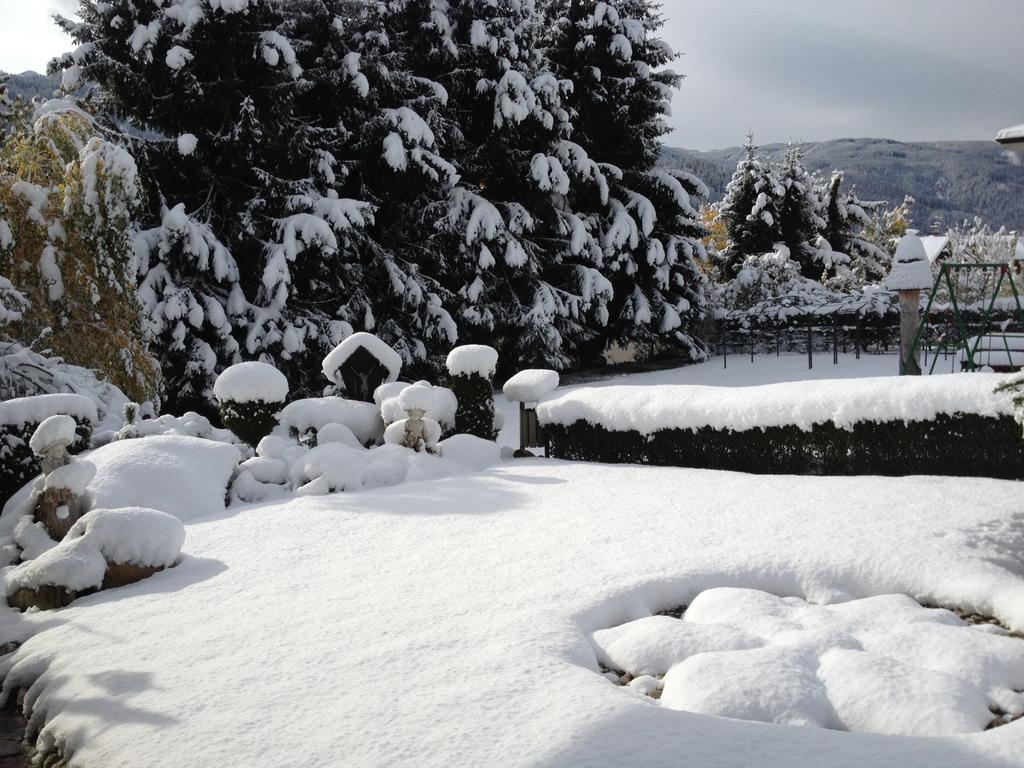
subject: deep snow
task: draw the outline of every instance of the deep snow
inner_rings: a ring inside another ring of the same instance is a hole
[[[673,711],[615,685],[600,674],[590,633],[681,604],[710,587],[741,586],[824,601],[896,592],[997,616],[1024,629],[1024,521],[1018,484],[991,480],[761,477],[681,469],[590,466],[528,459],[475,475],[358,493],[241,508],[189,524],[185,559],[178,567],[134,586],[81,599],[58,614],[4,615],[4,640],[40,631],[14,655],[11,685],[40,680],[29,693],[45,735],[73,754],[73,765],[116,766],[245,765],[575,766],[616,764],[720,766],[819,766],[895,766],[1000,766],[1022,764],[1024,721],[966,737],[915,739],[747,723]]]

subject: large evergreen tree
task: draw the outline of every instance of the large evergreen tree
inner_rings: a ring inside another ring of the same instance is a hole
[[[676,56],[657,33],[662,24],[658,4],[649,0],[574,0],[566,8],[564,3],[549,3],[549,55],[559,77],[574,83],[567,101],[574,127],[573,141],[597,166],[610,186],[600,197],[576,194],[571,200],[575,217],[597,241],[591,259],[613,286],[606,329],[600,336],[601,344],[639,342],[653,346],[673,341],[698,357],[701,348],[689,334],[690,321],[703,312],[705,281],[695,261],[704,254],[700,240],[706,233],[691,198],[708,195],[704,184],[687,173],[656,167],[672,96],[682,77],[666,67]]]
[[[423,278],[402,207],[393,202],[415,200],[425,186],[451,182],[454,170],[433,153],[433,136],[413,107],[439,97],[431,88],[396,69],[375,5],[347,0],[256,0],[192,5],[82,0],[80,24],[63,23],[81,45],[62,61],[66,82],[84,78],[101,83],[111,112],[123,121],[148,172],[151,217],[156,227],[139,237],[144,297],[161,344],[173,405],[197,405],[206,400],[215,371],[241,357],[268,357],[288,371],[294,393],[319,390],[318,360],[328,348],[354,329],[375,330],[394,344],[410,362],[425,359],[429,341],[454,341],[454,330],[430,281]]]
[[[819,249],[814,248],[814,242],[826,223],[821,215],[822,203],[818,186],[803,164],[801,148],[792,145],[786,152],[778,173],[782,194],[778,204],[778,220],[780,240],[787,246],[793,259],[800,264],[802,274],[811,279],[820,280],[827,267],[818,259]]]
[[[830,177],[827,188],[823,194],[825,205],[824,211],[825,225],[821,234],[835,252],[844,254],[850,258],[845,269],[837,269],[833,279],[834,286],[850,289],[880,282],[888,273],[891,267],[891,256],[886,250],[867,239],[866,230],[871,227],[874,217],[882,206],[880,202],[861,201],[855,190],[843,190],[844,174],[836,170]]]

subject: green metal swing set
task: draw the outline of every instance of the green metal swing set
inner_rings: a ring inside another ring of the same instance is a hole
[[[1024,340],[1024,334],[1008,334],[1004,328],[995,332],[993,315],[1004,287],[1008,286],[1016,308],[1016,320],[1024,331],[1024,310],[1014,271],[1020,276],[1024,262],[1015,261],[1007,263],[942,263],[934,284],[922,320],[918,327],[912,348],[906,360],[901,360],[901,374],[910,368],[923,344],[926,327],[930,324],[932,308],[943,284],[948,292],[958,338],[952,342],[941,342],[935,346],[929,374],[933,373],[940,357],[947,357],[950,351],[962,352],[961,362],[963,370],[973,372],[981,369],[991,362],[991,352],[1006,353],[1006,365],[999,364],[1000,369],[1016,370],[1024,366],[1024,345],[1011,345],[1011,340]],[[990,282],[993,273],[997,275],[990,297],[985,300],[979,329],[973,337],[968,331],[965,310],[961,305],[955,276],[969,270],[984,270],[986,284]],[[1001,348],[993,351],[993,342],[1001,338]],[[981,360],[985,353],[989,354],[989,362]]]

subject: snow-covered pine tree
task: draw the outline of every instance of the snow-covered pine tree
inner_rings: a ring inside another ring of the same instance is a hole
[[[771,252],[781,239],[780,216],[780,203],[785,191],[768,159],[758,156],[752,133],[748,133],[745,145],[745,154],[738,164],[721,205],[720,215],[725,223],[731,246],[722,253],[721,267],[727,278],[732,276],[747,256]]]
[[[830,177],[827,188],[823,190],[825,226],[821,233],[834,251],[849,256],[849,261],[844,267],[837,269],[832,284],[850,290],[858,289],[868,284],[878,283],[889,273],[891,266],[891,254],[866,238],[865,232],[872,224],[873,218],[884,204],[860,200],[854,189],[847,191],[843,189],[844,173],[836,170]]]
[[[574,351],[594,335],[592,328],[603,320],[610,288],[590,261],[595,256],[594,235],[573,213],[571,198],[579,193],[600,196],[607,183],[603,172],[571,138],[571,122],[564,100],[572,85],[549,71],[540,43],[544,20],[534,0],[497,3],[489,0],[395,0],[391,3],[394,37],[413,42],[404,45],[414,73],[440,83],[448,96],[448,122],[443,128],[446,153],[457,166],[462,180],[444,203],[430,208],[437,229],[432,248],[446,255],[442,274],[457,311],[461,340],[485,342],[500,347],[503,366],[532,363],[561,368],[573,361]]]
[[[821,214],[822,202],[817,185],[803,163],[800,146],[791,146],[787,150],[778,171],[779,183],[783,191],[778,203],[778,221],[780,238],[790,251],[792,259],[800,264],[803,276],[819,281],[828,267],[817,258],[820,250],[815,248],[814,243],[818,235],[824,228],[826,223]]]
[[[704,184],[686,172],[656,167],[672,96],[682,77],[666,67],[676,56],[657,34],[662,24],[658,4],[650,0],[573,0],[566,9],[565,3],[548,3],[549,55],[558,77],[574,83],[568,102],[574,127],[573,142],[591,159],[610,187],[600,197],[581,195],[570,196],[574,226],[579,221],[600,249],[587,254],[612,285],[608,324],[599,337],[603,348],[610,343],[638,343],[651,350],[670,342],[698,357],[703,347],[689,335],[690,321],[700,316],[705,306],[705,280],[695,261],[705,256],[701,239],[706,233],[691,199],[709,194]]]
[[[295,395],[321,390],[319,359],[355,327],[380,332],[410,359],[425,357],[425,338],[440,335],[450,341],[451,325],[416,266],[374,235],[396,231],[391,220],[378,225],[374,204],[408,181],[395,168],[390,190],[381,188],[373,176],[382,156],[408,155],[408,166],[434,184],[451,169],[432,153],[431,138],[405,102],[433,93],[428,84],[416,83],[416,94],[403,93],[386,60],[388,44],[372,4],[345,0],[254,0],[166,5],[82,0],[79,24],[64,22],[81,46],[61,61],[66,82],[84,78],[102,83],[111,110],[131,135],[154,191],[149,212],[155,226],[140,238],[144,298],[151,311],[169,381],[178,383],[176,408],[207,403],[215,372],[241,358],[268,358],[288,374]]]

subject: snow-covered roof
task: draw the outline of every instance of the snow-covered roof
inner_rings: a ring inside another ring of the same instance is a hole
[[[927,257],[929,263],[934,263],[943,253],[949,244],[949,237],[945,236],[928,235],[920,238],[925,250]]]
[[[929,263],[928,256],[921,238],[909,232],[899,242],[893,261],[892,270],[884,283],[890,290],[920,290],[931,288],[934,282]]]
[[[1004,129],[999,132],[996,137],[996,141],[1003,144],[1019,144],[1024,146],[1024,124],[1019,125]]]

